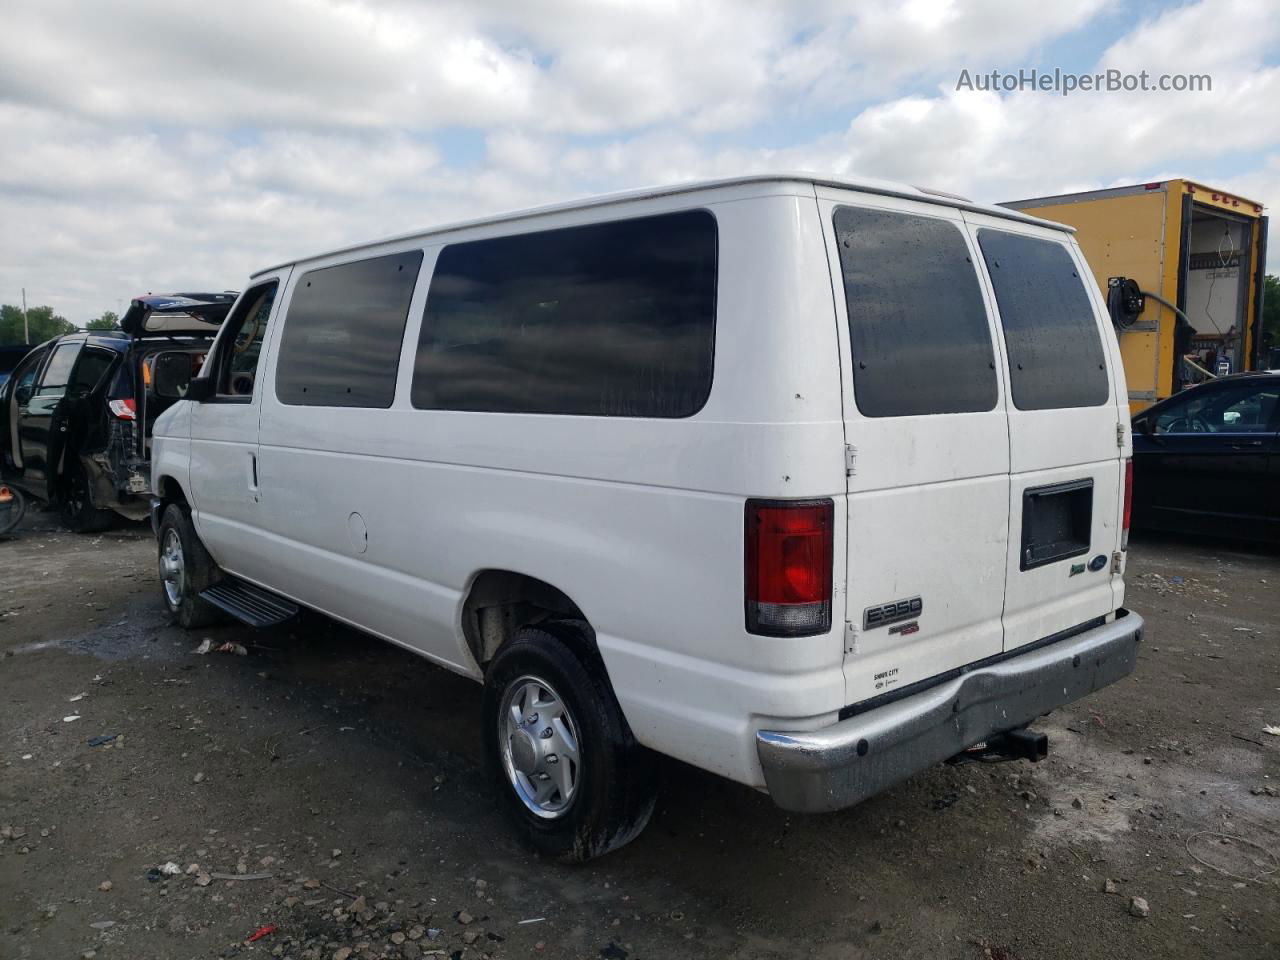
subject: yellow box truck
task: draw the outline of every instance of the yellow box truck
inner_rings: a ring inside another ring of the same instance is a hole
[[[1268,218],[1259,203],[1182,178],[1122,187],[1007,202],[1002,205],[1073,226],[1119,329],[1131,410],[1135,413],[1191,384],[1216,376],[1259,368]]]

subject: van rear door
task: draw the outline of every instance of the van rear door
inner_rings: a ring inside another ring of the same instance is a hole
[[[964,215],[980,255],[979,263],[994,300],[1009,386],[1008,411],[1010,464],[1009,543],[1004,606],[1004,650],[1010,651],[1102,619],[1120,605],[1119,575],[1112,576],[1113,560],[1121,545],[1126,395],[1118,349],[1100,295],[1070,233],[968,212]]]
[[[848,703],[894,694],[908,686],[1000,653],[1008,544],[1009,450],[1003,366],[998,359],[993,321],[975,264],[979,254],[958,210],[944,206],[818,187],[818,203],[827,238],[840,337],[848,472],[845,680]]]

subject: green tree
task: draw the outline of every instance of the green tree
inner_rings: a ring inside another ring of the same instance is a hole
[[[1270,349],[1280,348],[1280,277],[1267,274],[1264,283],[1261,342],[1262,350],[1262,361],[1264,365],[1268,362]]]
[[[87,321],[85,325],[85,330],[90,331],[106,331],[120,329],[120,323],[118,315],[114,312],[109,310],[103,312],[102,316]]]
[[[50,306],[28,307],[26,321],[30,343],[37,344],[54,337],[76,331],[76,326],[61,316],[56,315]],[[24,337],[24,319],[21,307],[7,304],[0,307],[0,344],[20,344],[28,341]]]

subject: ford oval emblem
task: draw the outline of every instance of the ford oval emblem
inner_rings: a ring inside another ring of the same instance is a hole
[[[1105,555],[1099,554],[1092,559],[1089,563],[1089,570],[1093,572],[1097,572],[1103,569],[1107,563],[1107,559]]]

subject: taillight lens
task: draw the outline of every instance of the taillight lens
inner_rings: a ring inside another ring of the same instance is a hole
[[[133,421],[136,420],[136,401],[131,398],[111,400],[108,405],[111,412],[117,419]]]
[[[828,632],[831,626],[834,526],[833,500],[780,501],[751,499],[746,502],[745,529],[745,601],[747,630],[752,633],[773,636],[802,636]]]
[[[1133,460],[1128,458],[1125,462],[1125,472],[1121,550],[1127,550],[1132,512],[1133,474]]]

